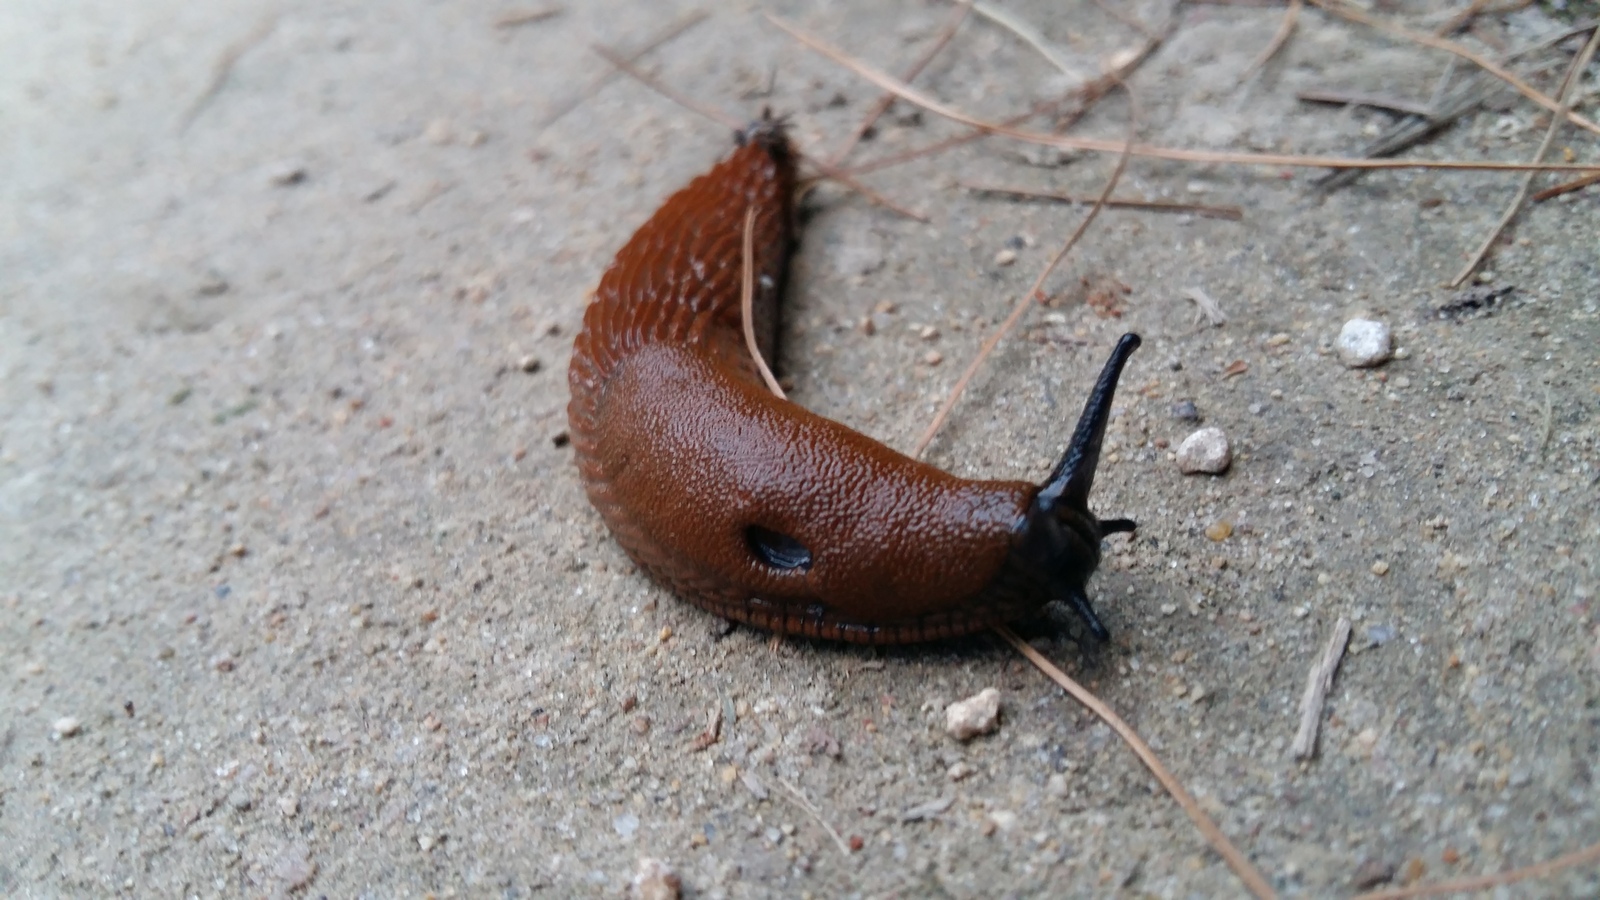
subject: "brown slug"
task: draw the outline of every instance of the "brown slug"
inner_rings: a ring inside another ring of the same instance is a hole
[[[1043,484],[959,479],[768,392],[744,343],[740,311],[745,213],[753,208],[754,320],[762,355],[770,360],[775,349],[780,296],[790,249],[795,156],[781,123],[767,117],[741,133],[737,150],[667,200],[618,253],[586,311],[569,368],[571,440],[587,494],[621,545],[638,565],[686,599],[717,615],[775,632],[865,643],[904,643],[960,636],[1033,613],[1053,599],[1068,602],[1101,641],[1110,636],[1088,601],[1084,586],[1099,562],[1102,536],[1135,528],[1129,519],[1097,520],[1087,505],[1118,377],[1140,338],[1124,334],[1098,378],[1065,455]]]

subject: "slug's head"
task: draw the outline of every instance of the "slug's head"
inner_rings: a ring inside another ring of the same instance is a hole
[[[1051,598],[1068,603],[1084,621],[1091,633],[1104,642],[1110,633],[1100,621],[1086,595],[1086,583],[1100,561],[1100,541],[1106,534],[1134,531],[1135,523],[1127,519],[1098,519],[1088,508],[1088,499],[1095,474],[1117,382],[1130,355],[1142,343],[1138,335],[1130,333],[1121,338],[1104,367],[1087,402],[1066,453],[1034,497],[1013,546],[1012,561],[1048,590]]]

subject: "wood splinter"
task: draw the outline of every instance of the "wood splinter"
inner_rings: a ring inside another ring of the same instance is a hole
[[[1335,625],[1334,632],[1318,661],[1309,673],[1305,692],[1302,699],[1300,726],[1291,748],[1295,758],[1299,760],[1308,759],[1314,755],[1324,702],[1344,654],[1353,626],[1348,618],[1340,617]]]

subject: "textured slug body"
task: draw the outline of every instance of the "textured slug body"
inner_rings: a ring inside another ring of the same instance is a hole
[[[743,344],[740,309],[745,210],[754,209],[755,329],[765,358],[773,359],[779,302],[790,245],[795,160],[780,124],[769,120],[750,126],[737,150],[675,195],[634,235],[602,278],[575,343],[570,370],[570,433],[587,494],[631,559],[681,596],[718,615],[777,632],[872,643],[900,643],[963,635],[1033,611],[1051,599],[1073,599],[1098,561],[1100,535],[1121,526],[1045,505],[1048,528],[1031,527],[1041,516],[1041,487],[1019,481],[966,481],[909,458],[853,430],[770,394]],[[1103,420],[1089,449],[1091,476]],[[1089,611],[1092,630],[1105,633]]]

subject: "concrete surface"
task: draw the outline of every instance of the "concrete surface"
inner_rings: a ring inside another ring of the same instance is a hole
[[[727,629],[638,576],[584,499],[563,433],[568,349],[589,291],[614,252],[666,195],[726,150],[727,131],[618,79],[545,128],[540,121],[606,69],[586,45],[642,42],[690,4],[571,3],[547,20],[497,28],[515,4],[7,1],[0,13],[0,893],[10,896],[619,896],[641,856],[669,860],[692,896],[1239,896],[1240,885],[1110,732],[992,639],[878,652]],[[1600,607],[1596,607],[1600,457],[1600,191],[1531,206],[1490,263],[1495,285],[1517,288],[1485,314],[1434,317],[1449,278],[1502,212],[1515,176],[1415,171],[1372,175],[1323,199],[1308,187],[1314,173],[1134,161],[1123,193],[1243,207],[1244,221],[1133,211],[1107,212],[1049,288],[1056,299],[993,357],[930,454],[959,474],[1040,479],[1061,447],[1104,352],[1124,329],[1142,333],[1096,490],[1096,510],[1140,522],[1135,539],[1113,538],[1092,591],[1116,641],[1098,650],[1036,628],[1035,641],[1129,718],[1285,895],[1340,896],[1392,869],[1394,883],[1506,870],[1600,839]],[[985,332],[1033,277],[1082,211],[964,193],[956,178],[1095,192],[1110,167],[991,140],[869,177],[874,188],[931,216],[912,223],[828,184],[810,196],[783,356],[799,401],[903,448],[911,444]],[[1296,89],[1337,86],[1426,100],[1444,60],[1308,12],[1293,42],[1259,79],[1238,80],[1278,25],[1278,10],[1195,5],[1136,79],[1147,141],[1180,146],[1347,154],[1392,120],[1386,113],[1297,104]],[[742,116],[785,111],[805,149],[838,147],[876,91],[782,37],[751,4],[729,4],[649,58],[649,68],[697,98]],[[919,83],[954,104],[999,118],[1073,84],[1004,31],[975,19]],[[865,5],[815,0],[770,8],[895,70],[917,55],[949,10],[920,0]],[[1544,130],[1536,108],[1505,95],[1416,152],[1431,158],[1528,159]],[[1138,37],[1093,4],[1011,3],[1086,71]],[[1288,755],[1306,672],[1339,615],[1355,621],[1355,640],[1330,696],[1319,757],[1302,765]],[[1235,462],[1224,477],[1181,476],[1169,455],[1196,424],[1171,415],[1183,399],[1231,437]],[[1341,324],[1359,314],[1391,325],[1400,354],[1380,369],[1347,370],[1332,351]],[[944,705],[991,685],[1003,691],[1001,730],[963,746],[942,733]],[[897,106],[858,159],[958,132]],[[1535,9],[1484,25],[1489,37],[1520,45],[1560,26]],[[1595,896],[1593,865],[1500,896]],[[1120,137],[1129,105],[1112,97],[1078,131]],[[1436,26],[1459,4],[1405,3],[1407,21]],[[1191,287],[1218,301],[1227,325],[1197,326]],[[1568,129],[1555,144],[1593,161],[1595,138]],[[725,711],[720,741],[692,750],[712,710]],[[863,846],[842,854],[818,820]],[[1546,55],[1547,88],[1571,56]]]

